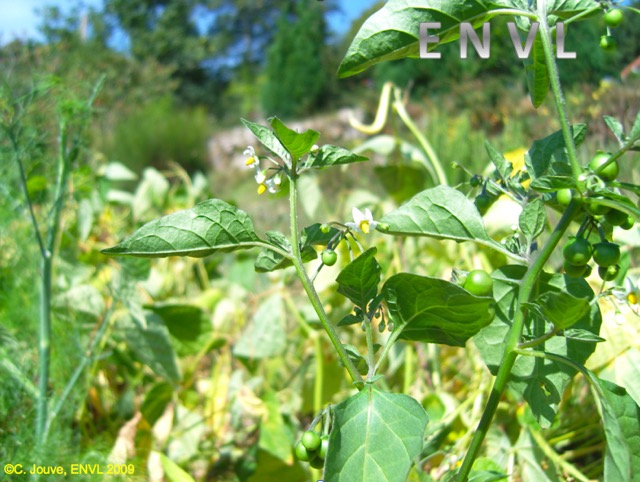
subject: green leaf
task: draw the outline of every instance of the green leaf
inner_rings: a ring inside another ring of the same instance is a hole
[[[531,182],[530,186],[537,191],[542,193],[555,191],[566,188],[575,188],[576,186],[575,180],[571,177],[567,176],[542,176]]]
[[[563,331],[562,336],[575,341],[593,343],[598,343],[606,341],[604,338],[595,335],[587,330],[570,328]]]
[[[444,280],[405,273],[401,273],[388,278],[383,287],[383,293],[389,309],[390,317],[394,325],[394,332],[401,331],[400,338],[404,339],[457,346],[464,346],[466,341],[491,322],[494,315],[492,307],[493,299],[489,297],[480,297],[473,295],[459,286]]]
[[[639,111],[629,134],[628,138],[636,141],[640,139],[640,111]]]
[[[606,440],[606,445],[604,467],[604,481],[609,482],[625,481],[636,482],[640,481],[640,408],[624,388],[610,382],[600,379],[585,367],[566,357],[558,356],[558,360],[581,371],[591,386],[603,423]]]
[[[258,139],[270,152],[285,162],[289,168],[291,166],[291,157],[286,148],[282,144],[273,131],[267,127],[241,118],[241,121]]]
[[[434,188],[423,191],[396,210],[384,215],[380,221],[389,225],[389,230],[385,234],[420,236],[426,236],[438,239],[449,239],[457,241],[473,241],[493,248],[501,252],[505,252],[505,248],[487,236],[482,219],[473,203],[457,190],[447,186],[439,186]]]
[[[267,452],[274,457],[289,465],[293,464],[292,443],[293,443],[291,431],[286,424],[281,412],[280,413],[281,404],[275,393],[271,391],[267,391],[262,397],[267,413],[260,426],[260,435],[258,444],[259,448]]]
[[[286,346],[286,337],[283,302],[281,294],[275,294],[266,299],[257,309],[251,321],[245,328],[240,338],[233,348],[233,353],[237,358],[258,359],[273,357],[282,354]]]
[[[532,104],[536,108],[540,107],[546,98],[550,83],[549,73],[545,61],[543,44],[540,30],[538,29],[530,54],[527,58],[523,59],[526,75],[528,88]]]
[[[149,424],[149,426],[153,426],[157,420],[161,417],[167,407],[172,400],[174,391],[172,385],[166,382],[154,384],[146,394],[140,410],[145,419]]]
[[[421,452],[428,417],[422,406],[414,399],[406,395],[381,392],[371,385],[367,385],[363,390],[334,407],[335,422],[330,437],[324,475],[324,482],[342,482],[365,481],[388,482],[405,482],[414,460]]]
[[[528,246],[543,232],[546,222],[546,214],[543,201],[540,199],[535,199],[535,200],[527,204],[524,208],[519,217],[519,226],[527,241]]]
[[[420,23],[429,22],[441,22],[441,27],[437,32],[442,44],[459,38],[459,27],[461,22],[472,22],[475,27],[489,19],[490,7],[482,2],[474,1],[470,2],[439,0],[390,0],[377,12],[367,19],[358,32],[338,70],[338,76],[343,77],[351,76],[365,70],[378,62],[399,59],[407,57],[419,57],[419,39]]]
[[[119,326],[129,347],[141,362],[147,365],[159,376],[171,382],[179,382],[181,378],[176,356],[170,340],[169,331],[159,316],[154,313],[145,312],[146,327],[136,322],[128,314],[119,320]]]
[[[298,133],[290,129],[276,117],[271,117],[269,121],[274,131],[277,138],[281,144],[289,153],[294,160],[297,160],[304,155],[308,153],[319,137],[319,132],[309,129],[303,133]]]
[[[377,251],[377,248],[370,248],[351,262],[341,271],[336,280],[338,284],[338,292],[351,300],[354,304],[365,312],[369,303],[377,294],[377,288],[380,278],[382,269],[374,257]]]
[[[581,12],[599,7],[600,3],[594,0],[551,0],[547,5],[547,10],[549,14],[557,16],[563,19],[571,17]]]
[[[163,453],[159,453],[160,457],[161,464],[165,474],[166,478],[171,482],[196,482],[193,478],[177,464],[170,459]]]
[[[176,346],[176,350],[178,354],[183,356],[198,353],[211,338],[212,332],[211,323],[203,310],[197,306],[185,304],[171,303],[158,303],[147,307],[152,311],[161,317],[164,323],[172,337]]]
[[[536,443],[531,434],[535,427],[521,427],[520,435],[515,445],[515,455],[518,461],[518,465],[523,480],[529,480],[539,482],[560,482],[556,472],[554,464],[545,463],[546,459],[546,455]],[[532,422],[532,425],[538,425]]]
[[[317,223],[310,226],[306,227],[301,231],[300,242],[301,246],[307,246],[318,245],[325,246],[338,234],[339,230],[335,228],[331,227],[327,233],[322,232],[320,223]]]
[[[572,178],[570,164],[562,132],[557,131],[552,134],[542,139],[534,141],[533,145],[525,158],[527,169],[534,183],[539,178],[545,176],[552,176],[568,178]],[[576,147],[580,147],[586,136],[587,128],[585,124],[578,124],[571,127],[574,140]]]
[[[604,116],[604,120],[606,124],[609,128],[611,132],[615,135],[620,144],[623,144],[625,139],[624,130],[623,126],[617,119],[610,116]]]
[[[286,268],[292,266],[292,261],[281,254],[265,247],[260,253],[255,263],[254,267],[257,272],[269,272]],[[291,246],[288,238],[280,232],[268,231],[266,234],[268,243],[286,252],[291,253]],[[317,254],[311,245],[303,245],[301,248],[301,257],[303,262],[311,261],[317,258]]]
[[[292,262],[281,254],[273,251],[271,249],[265,248],[259,254],[255,262],[255,270],[258,272],[270,272],[278,269],[282,269],[292,265]],[[274,231],[269,231],[265,233],[269,243],[289,253],[291,252],[291,244],[284,234]]]
[[[528,403],[538,422],[544,428],[549,427],[554,419],[565,388],[575,374],[575,370],[552,360],[529,357],[519,357],[515,363],[509,385],[512,389],[521,394]],[[504,351],[504,343],[514,317],[519,284],[527,269],[525,266],[507,265],[491,273],[494,280],[493,292],[496,302],[496,316],[491,324],[483,329],[474,337],[474,341],[490,371],[495,375],[501,362]],[[538,290],[543,293],[549,292],[558,293],[565,292],[577,298],[593,301],[595,295],[587,282],[581,278],[575,278],[556,274],[552,275],[543,272],[538,279]],[[584,363],[595,350],[597,344],[578,341],[557,335],[544,343],[545,351],[567,356],[579,363]],[[573,329],[581,329],[598,336],[602,319],[597,303],[592,303],[587,313],[573,325]],[[523,332],[524,339],[538,338],[551,329],[551,324],[534,311],[530,311]]]
[[[600,397],[600,402],[602,406],[601,413],[605,430],[605,436],[607,441],[605,456],[605,481],[617,481],[628,480],[633,482],[640,481],[640,409],[633,399],[628,395],[625,389],[609,382],[596,378],[599,385],[605,397]]]
[[[341,147],[326,144],[319,148],[318,153],[309,155],[304,166],[307,168],[318,168],[367,161],[368,157],[361,156]]]
[[[607,188],[594,188],[594,194],[603,198],[598,200],[598,203],[609,207],[615,209],[622,211],[635,218],[640,220],[640,211],[629,197],[615,192]]]
[[[571,326],[589,314],[590,310],[590,305],[587,298],[578,298],[568,293],[562,292],[546,292],[535,299],[533,303],[541,315],[554,325],[555,329],[560,330]]]
[[[199,257],[207,256],[217,251],[230,251],[255,247],[260,241],[254,230],[253,223],[246,213],[227,203],[218,199],[211,199],[198,204],[191,209],[176,212],[145,224],[131,236],[116,246],[101,251],[103,254],[144,257],[186,256]]]
[[[361,323],[364,321],[362,317],[357,316],[353,314],[348,314],[339,321],[336,326],[347,326],[355,324]]]
[[[103,316],[105,310],[104,297],[97,288],[88,284],[73,285],[70,289],[55,296],[52,305],[54,310],[62,316],[67,316],[70,311],[76,315],[78,320],[86,320],[91,322],[95,322]]]
[[[244,469],[244,472],[248,472],[252,474],[247,478],[237,479],[234,480],[245,480],[249,482],[309,482],[309,474],[308,469],[302,467],[304,465],[308,467],[308,464],[303,464],[299,462],[288,464],[284,462],[267,451],[260,449],[257,452],[257,464],[249,470]],[[241,473],[241,468],[237,467],[237,472]]]
[[[393,199],[398,204],[403,203],[419,192],[423,190],[427,181],[427,173],[422,166],[418,167],[404,164],[399,165],[377,166],[373,169],[377,178],[383,186],[386,191]]]
[[[369,370],[365,357],[361,354],[356,346],[348,344],[345,344],[344,347],[348,357],[353,363],[356,368],[361,375],[366,375]]]
[[[491,161],[494,165],[501,178],[506,181],[510,178],[513,171],[513,167],[512,163],[507,160],[502,154],[502,153],[493,147],[488,140],[485,140],[484,144]]]

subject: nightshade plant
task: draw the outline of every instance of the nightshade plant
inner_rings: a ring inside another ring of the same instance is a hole
[[[461,464],[443,477],[447,480],[499,480],[507,476],[474,465],[506,388],[520,394],[543,429],[553,422],[567,384],[580,372],[591,386],[605,429],[604,479],[612,481],[636,480],[640,473],[639,408],[623,388],[598,378],[584,366],[600,339],[601,316],[596,294],[582,277],[586,269],[569,272],[575,266],[586,267],[591,257],[566,256],[565,273],[555,273],[548,262],[565,237],[572,234],[584,244],[612,243],[612,225],[602,215],[615,209],[621,225],[631,228],[640,211],[626,193],[640,193],[640,188],[617,179],[617,169],[606,169],[629,159],[628,151],[640,150],[640,114],[626,133],[620,120],[604,118],[620,147],[590,167],[579,164],[577,150],[586,138],[586,125],[570,123],[554,57],[554,28],[560,20],[566,24],[602,15],[614,6],[608,2],[585,0],[527,2],[523,0],[470,1],[392,0],[363,24],[338,70],[341,77],[352,75],[382,61],[418,55],[420,22],[441,22],[440,42],[457,40],[461,21],[478,26],[501,14],[514,18],[524,40],[533,22],[540,24],[530,56],[524,63],[533,106],[540,107],[550,89],[562,129],[534,142],[526,155],[526,169],[518,170],[487,142],[487,153],[496,170],[487,178],[472,177],[482,196],[505,195],[522,206],[518,233],[505,244],[492,239],[485,229],[481,212],[467,195],[445,184],[420,192],[402,206],[375,220],[369,211],[354,210],[354,222],[317,223],[301,228],[298,223],[298,182],[308,171],[367,161],[361,156],[337,146],[317,145],[320,133],[310,130],[298,134],[273,117],[266,126],[242,120],[264,147],[267,157],[248,147],[247,166],[254,169],[259,193],[288,189],[290,206],[290,235],[271,231],[259,236],[247,212],[216,198],[146,224],[121,243],[102,252],[106,254],[145,257],[206,256],[219,251],[258,249],[255,270],[264,272],[293,267],[333,347],[358,391],[317,418],[332,416],[327,456],[312,458],[317,444],[306,445],[303,457],[324,468],[324,481],[405,481],[422,448],[428,418],[421,404],[407,395],[385,392],[376,386],[380,367],[398,339],[462,347],[472,338],[495,379],[480,421]],[[511,262],[494,271],[477,291],[477,282],[460,279],[455,282],[408,273],[395,274],[382,282],[375,246],[364,250],[361,238],[374,229],[385,235],[423,237],[477,243],[505,255]],[[335,262],[334,255],[339,243],[346,243],[353,259],[337,276],[337,291],[353,303],[353,313],[341,320],[330,320],[305,264],[324,252],[318,269]],[[341,342],[338,327],[360,324],[366,333],[366,354]],[[383,348],[374,345],[375,328],[391,332]],[[556,225],[547,233],[551,210],[560,211]],[[608,263],[616,256],[608,256],[603,281],[611,280]]]

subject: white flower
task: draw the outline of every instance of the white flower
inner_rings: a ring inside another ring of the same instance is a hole
[[[637,304],[638,300],[637,289],[634,285],[633,281],[627,276],[624,281],[624,288],[614,288],[611,293],[619,300],[627,303],[631,305]]]
[[[264,171],[256,170],[255,179],[258,184],[262,184],[265,182],[266,178]]]
[[[266,186],[269,192],[273,194],[278,192],[280,188],[281,183],[279,175],[275,175],[271,178],[266,180]]]
[[[374,230],[378,224],[378,222],[374,220],[371,211],[367,208],[363,214],[358,208],[354,207],[352,211],[354,222],[349,222],[345,223],[348,227],[360,233],[369,234],[371,230]]]
[[[244,154],[242,155],[249,156],[244,164],[248,167],[253,167],[257,169],[255,170],[259,169],[260,162],[258,157],[255,153],[254,149],[252,146],[248,146],[246,150],[242,153]]]

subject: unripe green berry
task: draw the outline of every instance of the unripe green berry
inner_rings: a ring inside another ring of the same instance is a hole
[[[622,23],[624,15],[621,9],[614,8],[608,10],[604,16],[606,25],[609,27],[614,28],[618,26]]]
[[[598,268],[598,273],[600,277],[603,281],[612,281],[616,279],[619,273],[620,269],[619,265],[611,265],[613,266],[603,267],[602,266]]]
[[[337,253],[334,251],[330,249],[325,249],[322,253],[321,258],[323,263],[328,266],[332,266],[336,263],[337,259]]]
[[[296,443],[296,444],[294,448],[294,452],[297,459],[303,462],[308,462],[310,461],[313,454],[310,454],[309,452],[302,442],[302,440],[301,440]]]
[[[321,443],[321,438],[319,434],[315,431],[309,430],[304,433],[301,439],[301,441],[304,446],[309,452],[316,451],[320,447]]]

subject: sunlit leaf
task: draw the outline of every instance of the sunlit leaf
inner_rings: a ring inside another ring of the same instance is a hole
[[[269,121],[273,129],[276,136],[282,145],[290,154],[295,160],[308,153],[317,140],[320,134],[317,131],[309,129],[303,133],[298,133],[288,128],[281,120],[276,117],[271,117]]]
[[[482,218],[474,204],[460,192],[448,186],[439,186],[421,192],[399,208],[383,216],[381,222],[388,224],[389,228],[384,234],[419,236],[426,236],[438,239],[449,239],[457,241],[473,241],[493,248],[502,252],[506,251],[501,245],[490,238],[486,233]]]
[[[383,292],[394,327],[394,331],[400,331],[400,338],[456,346],[464,346],[467,340],[492,321],[494,315],[492,298],[475,296],[459,286],[442,279],[425,277],[406,273],[401,273],[391,277],[384,283]]]
[[[116,246],[100,251],[105,254],[144,257],[188,256],[201,257],[209,255],[217,251],[230,251],[255,247],[260,240],[254,230],[253,223],[246,213],[227,203],[218,199],[211,199],[198,204],[191,209],[176,212],[145,224],[132,235]]]
[[[405,482],[411,466],[421,450],[428,417],[422,406],[415,400],[407,395],[381,392],[369,384],[363,390],[334,407],[334,428],[330,434],[329,447],[324,475],[324,482],[342,482],[365,481],[388,482]]]
[[[291,156],[272,130],[265,126],[243,119],[241,121],[258,139],[270,152],[285,162],[290,168],[291,164]]]
[[[367,161],[368,157],[361,156],[341,147],[326,144],[321,146],[316,154],[311,154],[305,162],[305,167],[312,168],[317,168]]]

